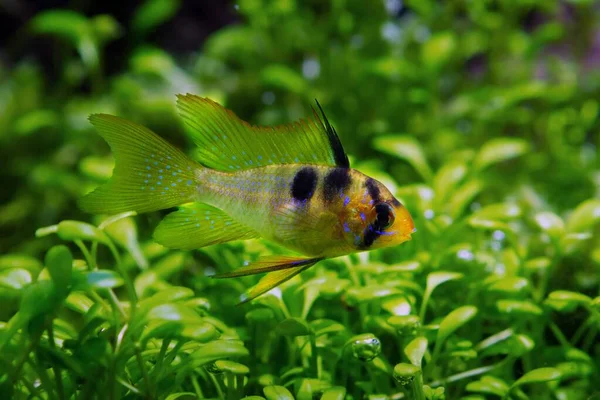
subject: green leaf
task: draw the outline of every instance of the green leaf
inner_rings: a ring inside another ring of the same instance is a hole
[[[475,157],[473,164],[475,170],[480,171],[485,169],[494,164],[520,156],[526,153],[529,149],[529,145],[525,140],[517,138],[494,138],[485,143]]]
[[[45,314],[53,310],[57,302],[57,296],[55,287],[52,281],[39,281],[26,287],[25,288],[21,300],[19,312],[28,320],[38,315]]]
[[[107,225],[104,230],[116,243],[127,249],[138,265],[142,269],[148,269],[148,263],[141,249],[138,241],[137,228],[134,221],[130,216],[126,218],[121,218]]]
[[[321,395],[321,400],[344,400],[346,395],[346,388],[345,388],[341,386],[334,386],[336,387],[331,387],[327,389],[324,391],[322,397]]]
[[[454,193],[452,197],[444,209],[449,213],[451,217],[455,219],[462,215],[462,214],[467,207],[473,200],[483,189],[485,186],[485,182],[477,178],[472,178],[459,187]]]
[[[102,181],[107,180],[111,177],[114,166],[114,162],[111,158],[93,156],[89,156],[82,159],[79,164],[79,170],[86,176],[95,180]]]
[[[399,363],[394,367],[393,374],[394,379],[401,385],[405,386],[411,383],[417,375],[421,373],[421,367],[406,363]]]
[[[471,214],[469,220],[477,219],[492,220],[498,220],[503,221],[518,218],[522,215],[522,211],[518,204],[510,203],[496,203],[484,207],[478,210]]]
[[[247,375],[250,371],[248,367],[242,364],[233,361],[225,360],[216,360],[214,366],[220,371],[227,372],[231,373],[235,375]]]
[[[566,228],[567,232],[584,232],[589,230],[598,223],[600,222],[600,199],[589,199],[578,205],[572,212],[567,220]]]
[[[168,395],[165,400],[196,400],[197,398],[196,394],[192,392],[181,392],[177,393],[173,393]]]
[[[122,31],[121,27],[117,21],[113,16],[106,14],[102,14],[93,17],[90,21],[92,31],[94,36],[99,44],[103,44],[117,38],[121,35]]]
[[[168,53],[160,49],[152,47],[143,47],[138,49],[137,49],[131,58],[130,63],[131,69],[140,74],[153,75],[160,77],[167,77],[171,74],[176,73],[176,63]]]
[[[424,355],[427,350],[428,342],[425,337],[416,337],[404,347],[404,352],[413,365],[421,367],[422,360]]]
[[[562,219],[557,215],[551,212],[540,212],[535,215],[535,220],[538,226],[545,232],[553,239],[556,240],[563,234],[564,230],[564,224]]]
[[[373,143],[374,148],[382,152],[402,159],[409,163],[423,178],[426,182],[430,182],[432,178],[432,171],[427,161],[422,147],[413,137],[406,135],[391,135],[389,136],[381,136],[376,138]]]
[[[500,397],[504,397],[509,391],[509,386],[502,380],[498,378],[491,376],[487,375],[482,377],[477,381],[468,383],[466,387],[466,391],[480,393],[491,395],[495,395]]]
[[[478,311],[477,307],[473,306],[463,306],[454,310],[449,314],[441,321],[437,335],[437,342],[440,343],[442,342],[454,332],[461,327],[474,318]]]
[[[526,292],[529,288],[529,282],[526,278],[510,276],[498,279],[494,279],[487,288],[491,292],[503,294],[508,294],[512,295]]]
[[[143,4],[138,7],[134,13],[134,17],[132,21],[132,26],[133,30],[139,33],[146,33],[172,18],[176,13],[180,6],[180,0],[146,0]]]
[[[435,193],[435,208],[439,210],[443,208],[442,206],[447,202],[455,188],[463,181],[467,174],[468,170],[467,164],[462,160],[451,160],[451,161],[443,165],[438,171],[433,178],[432,187]]]
[[[60,245],[51,248],[46,255],[45,262],[51,277],[54,282],[57,294],[62,297],[66,297],[71,281],[73,258],[68,248],[64,245]]]
[[[588,306],[592,303],[592,299],[584,294],[575,292],[561,290],[559,291],[554,291],[550,293],[544,303],[554,309],[560,312],[569,312],[574,310],[579,306]]]
[[[248,351],[244,346],[242,342],[238,340],[214,340],[204,345],[190,354],[192,361],[193,367],[198,367],[223,358],[237,357],[241,357],[249,355]]]
[[[39,34],[50,34],[68,40],[72,46],[76,48],[84,64],[90,69],[97,69],[99,61],[99,52],[97,40],[93,33],[93,27],[85,16],[76,12],[68,10],[49,10],[37,14],[30,22],[30,27],[33,32]]]
[[[83,284],[91,288],[102,289],[115,288],[123,285],[124,281],[120,274],[115,271],[109,270],[96,270],[84,274],[85,280]]]
[[[511,315],[519,315],[524,317],[539,316],[543,314],[542,309],[535,304],[529,301],[509,300],[500,300],[496,302],[496,306],[499,311],[504,314]]]
[[[268,386],[263,389],[263,392],[267,400],[295,400],[294,397],[285,387],[281,386],[271,385],[273,386]]]
[[[446,282],[461,279],[465,276],[461,273],[444,271],[437,271],[429,274],[427,277],[425,293],[423,297],[423,302],[429,299],[434,290],[440,285]]]
[[[110,240],[103,231],[92,225],[84,222],[68,220],[58,223],[56,232],[60,239],[67,241],[84,240],[97,241],[104,244],[111,244]]]
[[[537,383],[541,383],[555,380],[559,379],[561,376],[559,369],[549,367],[547,368],[541,368],[533,370],[527,373],[515,382],[511,387],[511,389],[524,385],[528,384]]]
[[[429,40],[422,45],[421,50],[421,58],[424,66],[435,70],[442,67],[449,62],[455,52],[456,47],[457,45],[454,33],[449,31],[442,32],[439,32],[431,36]]]
[[[0,287],[17,290],[19,290],[27,286],[32,283],[33,279],[31,274],[28,270],[20,268],[12,268],[8,269],[0,269]]]
[[[296,400],[311,400],[321,393],[332,385],[328,382],[317,379],[304,378],[300,380],[300,384],[297,391]]]
[[[302,76],[295,70],[283,64],[267,64],[267,66],[262,69],[260,76],[264,85],[279,88],[297,94],[302,94],[306,88],[306,82]]]
[[[278,332],[282,335],[287,336],[304,336],[312,334],[310,327],[305,321],[299,318],[289,318],[282,321],[278,324],[276,328]]]
[[[82,37],[89,35],[88,19],[83,15],[74,11],[68,10],[61,10],[55,9],[42,12],[33,17],[30,22],[30,26],[33,32],[40,34],[52,34],[69,40],[72,45],[76,46]]]
[[[346,291],[346,302],[351,305],[353,305],[373,301],[381,302],[384,297],[403,293],[398,289],[383,285],[374,284],[369,286],[353,287]]]
[[[81,292],[70,292],[64,304],[70,309],[81,314],[87,313],[94,304],[94,301]]]
[[[310,322],[310,326],[311,330],[315,333],[315,336],[319,336],[327,334],[334,334],[342,332],[346,330],[346,327],[338,322],[333,320],[320,319],[316,320]]]
[[[8,254],[0,256],[0,270],[4,269],[17,268],[25,269],[33,274],[37,275],[42,268],[42,264],[36,259],[32,257],[26,255],[18,254]]]

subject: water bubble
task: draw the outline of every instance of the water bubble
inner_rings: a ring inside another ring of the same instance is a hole
[[[375,336],[371,334],[363,334],[355,337],[351,344],[352,351],[354,357],[362,361],[370,361],[377,357],[381,352],[381,343],[379,339]]]
[[[392,22],[387,22],[382,25],[381,30],[381,35],[383,39],[387,41],[393,43],[397,43],[401,41],[402,35],[402,29],[396,24]]]
[[[320,74],[320,68],[321,70],[320,64],[318,60],[314,58],[308,58],[303,61],[302,66],[302,70],[304,77],[311,80],[317,78]]]
[[[270,91],[266,91],[265,93],[264,91],[261,97],[262,102],[267,105],[271,105],[275,102],[276,98],[276,97],[274,93]]]
[[[463,260],[468,261],[472,261],[475,257],[472,251],[467,249],[462,249],[457,252],[457,257]]]
[[[395,328],[400,336],[415,336],[418,332],[421,326],[420,319],[417,315],[398,315],[397,316],[393,316],[388,319],[388,324]]]
[[[402,10],[403,6],[403,1],[401,0],[386,0],[385,3],[385,8],[389,15],[394,16],[395,16]]]
[[[393,376],[398,383],[403,386],[409,385],[414,379],[421,371],[419,367],[411,364],[405,363],[399,363],[394,367]]]

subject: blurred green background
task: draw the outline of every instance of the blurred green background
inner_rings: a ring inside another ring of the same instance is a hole
[[[178,380],[158,385],[171,375],[159,369],[154,389],[125,367],[95,366],[100,377],[125,381],[112,396],[161,398],[177,392],[218,397],[257,394],[276,399],[282,384],[301,398],[339,395],[341,389],[352,398],[411,398],[413,380],[393,379],[393,365],[408,361],[401,351],[415,338],[427,337],[424,369],[415,398],[459,398],[489,395],[538,398],[583,399],[597,391],[599,350],[600,190],[600,8],[596,1],[355,0],[241,0],[237,2],[157,0],[108,4],[89,1],[13,1],[0,3],[0,267],[1,318],[8,322],[23,307],[23,291],[37,283],[49,248],[64,242],[83,265],[92,263],[79,240],[105,241],[36,230],[67,220],[100,222],[76,209],[76,199],[110,177],[113,163],[108,147],[86,121],[89,113],[106,112],[140,122],[190,154],[193,148],[175,111],[175,94],[189,92],[214,99],[252,123],[269,125],[288,122],[308,115],[316,97],[339,134],[354,167],[383,181],[409,207],[418,228],[413,241],[400,247],[330,262],[304,274],[284,295],[285,313],[267,300],[251,309],[234,306],[239,294],[256,280],[211,281],[203,271],[235,269],[249,256],[271,251],[265,243],[233,244],[190,253],[170,252],[153,244],[150,235],[165,212],[139,216],[116,223],[110,237],[129,258],[119,279],[133,280],[140,299],[180,285],[193,289],[192,299],[206,301],[212,323],[220,333],[241,339],[250,353],[231,353],[250,367],[244,390],[204,371],[188,370]],[[94,392],[74,366],[54,354],[23,369],[13,360],[28,360],[41,343],[55,342],[43,323],[37,336],[23,331],[2,365],[9,369],[3,384],[16,380],[10,393],[25,399],[44,369],[51,371],[38,390],[44,398],[80,396]],[[282,344],[280,336],[261,339],[255,323],[263,318],[270,333],[285,320],[283,328],[326,320],[337,321],[342,339],[373,333],[382,344],[375,366],[349,363],[345,372],[323,360],[344,357],[343,343],[326,342],[307,356],[294,331]],[[473,306],[478,316],[471,328],[446,345],[439,323],[454,309],[470,315]],[[89,317],[62,315],[62,301],[46,318],[72,325],[71,340],[79,336]],[[486,339],[501,332],[519,339],[524,348],[503,347],[485,355]],[[553,368],[529,390],[510,385],[535,368]],[[435,279],[461,281],[437,298],[428,318],[426,309]],[[499,354],[509,354],[488,380],[481,377]],[[327,277],[332,280],[316,292],[309,291],[302,283]],[[419,319],[418,329],[405,333],[407,321],[389,320],[409,315]],[[108,270],[115,270],[110,252],[99,251],[98,260]],[[61,357],[84,362],[60,341]],[[289,349],[289,354],[273,354],[265,350],[274,343]],[[114,286],[123,302],[131,301],[120,282]],[[148,272],[169,270],[148,282]],[[66,383],[50,383],[63,373]],[[310,369],[315,356],[321,369]],[[61,372],[50,367],[61,359]],[[431,392],[445,386],[445,394]]]

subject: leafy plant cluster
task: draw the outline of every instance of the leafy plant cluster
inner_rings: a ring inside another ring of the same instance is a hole
[[[598,394],[600,347],[600,170],[598,166],[600,77],[593,51],[598,30],[598,9],[591,1],[437,2],[431,0],[398,2],[241,0],[234,6],[242,21],[216,31],[194,54],[176,57],[152,45],[149,33],[172,18],[181,3],[167,0],[149,0],[140,5],[130,23],[119,23],[108,14],[87,16],[76,10],[49,10],[36,15],[18,34],[23,42],[45,39],[56,51],[57,79],[49,79],[40,63],[24,59],[10,67],[0,64],[0,172],[4,187],[0,211],[0,392],[2,398],[65,398],[376,399],[586,399]],[[184,252],[165,249],[152,241],[151,233],[163,214],[103,216],[84,215],[75,208],[75,200],[111,175],[112,161],[107,148],[85,120],[91,112],[109,112],[141,122],[180,147],[191,149],[174,109],[174,94],[184,91],[211,97],[255,123],[276,124],[306,116],[317,97],[340,135],[355,168],[384,182],[410,210],[417,228],[413,240],[398,247],[326,260],[248,305],[236,306],[241,294],[258,280],[257,276],[215,281],[209,275],[237,268],[249,259],[285,251],[259,239]],[[111,76],[103,71],[114,40],[128,40],[127,67]]]

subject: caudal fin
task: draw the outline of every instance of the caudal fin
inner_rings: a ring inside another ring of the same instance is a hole
[[[201,166],[189,158],[183,153],[145,127],[118,117],[104,114],[94,114],[89,117],[90,122],[95,126],[98,132],[110,145],[115,159],[115,167],[111,179],[80,200],[79,205],[84,211],[99,214],[112,214],[129,211],[135,211],[139,213],[163,209],[179,205],[196,199],[198,191],[198,184],[195,173]]]

